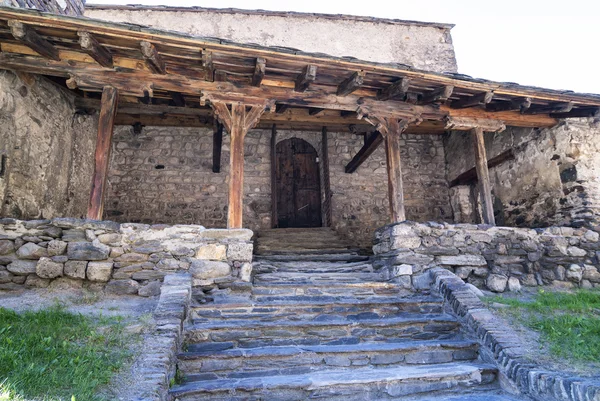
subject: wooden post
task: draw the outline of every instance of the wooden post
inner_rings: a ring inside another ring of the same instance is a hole
[[[387,131],[385,136],[387,169],[388,177],[388,186],[390,210],[392,223],[400,222],[406,220],[404,201],[402,172],[401,170],[400,147],[400,134],[409,126],[406,121],[391,118],[386,119],[388,123],[385,131]]]
[[[271,210],[271,224],[272,228],[276,228],[278,225],[278,213],[277,204],[278,200],[277,195],[277,180],[276,173],[277,169],[276,162],[276,155],[277,133],[276,126],[277,125],[273,124],[272,129],[270,145],[271,182],[271,201],[272,205]]]
[[[332,223],[332,208],[331,201],[332,197],[330,181],[330,174],[328,152],[328,134],[327,127],[322,127],[322,166],[324,189],[324,195],[325,199],[323,205],[325,218],[324,221],[324,226],[331,227]]]
[[[101,101],[101,107],[98,125],[98,131],[95,155],[95,164],[92,185],[88,207],[87,216],[88,219],[101,220],[103,215],[104,200],[106,189],[106,182],[109,165],[111,147],[111,143],[118,101],[118,91],[113,87],[106,86],[103,90]]]
[[[228,205],[228,228],[242,228],[243,208],[243,200],[244,190],[243,186],[244,172],[244,138],[248,131],[257,124],[269,103],[274,103],[266,100],[259,104],[247,104],[241,100],[233,100],[229,98],[222,98],[217,95],[207,94],[208,98],[216,116],[230,134],[230,163]]]
[[[483,211],[483,220],[484,224],[495,225],[495,219],[493,210],[493,206],[491,194],[491,187],[489,175],[488,164],[482,128],[478,127],[471,130],[471,134],[474,142],[475,160],[476,169],[482,201]]]
[[[215,173],[220,173],[221,163],[222,144],[223,138],[223,125],[215,120],[213,130],[213,162],[212,171]]]

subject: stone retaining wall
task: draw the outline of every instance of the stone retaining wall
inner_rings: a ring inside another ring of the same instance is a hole
[[[65,218],[57,218],[52,220],[23,221],[14,219],[0,219],[0,290],[16,290],[25,287],[44,287],[54,286],[81,287],[121,294],[157,295],[164,277],[175,272],[187,271],[191,273],[194,285],[207,289],[218,287],[225,288],[237,281],[250,281],[253,246],[251,230],[207,229],[199,225],[178,226],[133,224]]]
[[[377,257],[377,267],[386,269],[390,279],[394,278],[409,288],[427,288],[430,284],[427,272],[430,268],[440,266],[452,271],[462,279],[478,287],[487,288],[495,292],[518,291],[522,285],[528,286],[549,285],[564,288],[580,287],[587,288],[600,286],[600,273],[598,269],[600,254],[600,236],[598,232],[583,228],[555,227],[532,229],[461,224],[403,222],[398,224],[385,226],[376,231],[373,250]]]

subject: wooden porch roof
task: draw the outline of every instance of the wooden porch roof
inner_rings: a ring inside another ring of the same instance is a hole
[[[477,79],[458,74],[429,72],[398,64],[384,64],[303,52],[298,50],[236,43],[221,39],[196,37],[133,25],[43,13],[33,10],[0,7],[0,68],[48,76],[76,93],[78,106],[85,109],[99,109],[102,87],[109,85],[118,89],[121,94],[116,124],[202,126],[213,125],[213,111],[206,103],[224,93],[251,103],[253,99],[270,99],[273,111],[263,115],[257,127],[269,127],[276,123],[280,128],[315,129],[325,126],[332,130],[373,131],[368,119],[369,110],[383,110],[400,115],[418,115],[420,124],[411,126],[407,132],[437,134],[453,127],[460,129],[460,118],[498,121],[506,125],[528,127],[547,127],[555,125],[560,118],[597,116],[600,109],[600,95],[559,91]]]

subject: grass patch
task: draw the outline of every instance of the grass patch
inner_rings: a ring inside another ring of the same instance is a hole
[[[120,318],[93,318],[67,312],[58,305],[48,309],[20,314],[0,307],[0,401],[8,400],[79,401],[99,401],[105,399],[97,393],[101,388],[109,383],[114,373],[117,372],[130,354],[128,344],[130,337],[124,333]]]
[[[488,301],[509,305],[508,313],[522,324],[540,333],[540,340],[546,344],[551,354],[575,363],[587,362],[600,363],[600,290],[579,290],[572,292],[556,292],[540,290],[530,302],[512,298],[505,298],[498,296],[489,298]]]

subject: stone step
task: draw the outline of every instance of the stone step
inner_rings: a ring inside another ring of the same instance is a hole
[[[265,256],[283,256],[287,255],[292,256],[289,260],[300,260],[300,256],[320,255],[318,256],[327,255],[340,254],[344,255],[349,254],[357,254],[362,251],[357,248],[342,248],[344,249],[337,248],[309,249],[305,249],[301,248],[297,249],[261,249],[260,247],[256,247],[255,252],[258,255]]]
[[[379,369],[365,368],[316,371],[295,375],[281,375],[195,381],[174,387],[170,391],[171,396],[180,401],[203,400],[229,400],[233,401],[250,400],[288,401],[314,399],[324,399],[333,401],[374,400],[396,399],[410,395],[435,392],[444,392],[489,384],[495,380],[496,371],[492,366],[467,363],[451,363],[434,365],[397,366]]]
[[[254,258],[255,262],[324,262],[356,262],[367,261],[371,258],[366,255],[361,255],[357,252],[335,252],[330,254],[326,253],[322,253],[314,252],[316,253],[292,254],[258,255]]]
[[[296,283],[292,285],[285,282],[272,282],[254,286],[251,292],[253,300],[264,302],[276,301],[276,299],[280,300],[284,297],[294,297],[298,296],[313,297],[331,296],[342,297],[351,297],[363,299],[366,297],[383,296],[396,296],[401,297],[413,292],[404,293],[395,283],[378,282],[366,283],[326,283],[322,285],[317,285],[313,283]]]
[[[317,286],[322,285],[328,285],[338,283],[356,283],[360,284],[372,282],[379,282],[383,280],[383,276],[380,272],[375,273],[369,272],[356,272],[351,274],[345,273],[317,272],[313,273],[291,272],[278,272],[274,273],[269,273],[257,274],[254,278],[254,285],[277,283],[291,285],[295,285],[300,283],[307,284],[312,284]]]
[[[249,349],[233,348],[217,351],[206,350],[202,344],[190,345],[187,352],[179,354],[178,368],[188,380],[202,380],[224,378],[236,378],[251,371],[264,376],[283,374],[295,368],[309,368],[313,370],[329,369],[339,367],[357,368],[363,366],[383,367],[398,365],[433,364],[461,361],[472,361],[478,358],[478,344],[470,341],[410,341],[402,343],[365,343],[345,345],[288,346],[253,348]],[[233,343],[223,343],[223,348],[229,344],[233,347]]]
[[[255,263],[255,267],[278,273],[283,272],[314,273],[343,273],[366,272],[373,272],[373,266],[371,263],[362,261],[350,263],[338,262],[278,262],[263,261]]]
[[[451,338],[457,335],[460,325],[455,319],[447,315],[435,314],[407,314],[401,317],[396,317],[358,320],[354,321],[336,316],[329,317],[325,316],[323,320],[303,321],[289,321],[263,322],[251,320],[233,320],[213,322],[193,322],[185,327],[185,336],[187,344],[207,342],[233,342],[237,347],[244,348],[286,345],[311,345],[322,344],[336,345],[375,341],[396,342],[407,339],[421,340],[438,339],[442,340]]]
[[[524,398],[518,398],[514,396],[505,394],[502,390],[489,390],[477,391],[477,388],[472,389],[470,394],[453,395],[443,396],[442,397],[436,396],[435,397],[427,396],[411,397],[405,401],[524,401]]]
[[[388,297],[361,299],[354,298],[334,299],[328,297],[324,299],[315,299],[307,298],[300,300],[289,300],[282,302],[256,302],[252,304],[206,304],[192,307],[190,313],[192,318],[198,322],[202,319],[210,320],[219,319],[227,320],[232,319],[253,319],[262,321],[277,320],[311,320],[323,318],[323,315],[338,316],[351,320],[359,320],[366,317],[374,319],[385,317],[397,317],[407,313],[422,313],[429,314],[442,312],[442,303],[439,298],[429,297],[414,297],[401,299]]]

